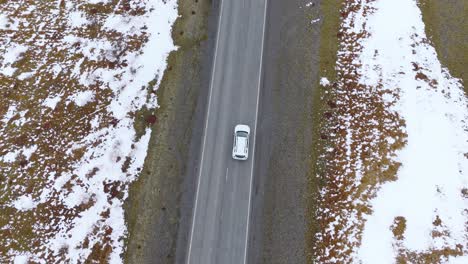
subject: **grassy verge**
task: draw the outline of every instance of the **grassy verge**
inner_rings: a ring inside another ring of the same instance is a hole
[[[309,175],[309,186],[312,197],[308,215],[312,218],[309,224],[309,233],[307,237],[307,248],[312,249],[315,242],[314,235],[319,229],[318,223],[314,221],[317,208],[317,197],[319,189],[323,184],[317,176],[323,174],[324,169],[323,159],[319,159],[324,152],[327,141],[327,137],[322,132],[326,123],[323,122],[323,116],[326,110],[330,107],[327,103],[328,96],[323,88],[318,82],[312,85],[316,87],[315,92],[313,106],[313,121],[314,125],[313,140],[313,151],[311,154],[311,169]],[[337,60],[337,53],[339,45],[337,36],[340,24],[340,10],[343,0],[330,0],[321,2],[321,12],[323,16],[320,36],[319,67],[320,77],[325,77],[331,81],[336,79],[335,65]],[[314,263],[313,259],[309,258],[310,263]]]
[[[441,1],[439,0],[419,0],[419,5],[422,12],[424,22],[426,26],[426,33],[432,42],[437,52],[439,58],[442,64],[447,67],[452,75],[463,80],[465,86],[465,92],[468,92],[468,86],[466,85],[468,80],[468,71],[465,70],[468,63],[468,28],[466,25],[466,19],[468,16],[468,4],[466,0]]]

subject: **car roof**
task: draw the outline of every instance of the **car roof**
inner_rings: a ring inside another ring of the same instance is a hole
[[[245,155],[245,150],[247,147],[247,138],[245,137],[241,137],[237,136],[237,147],[235,151],[236,154],[240,154]]]

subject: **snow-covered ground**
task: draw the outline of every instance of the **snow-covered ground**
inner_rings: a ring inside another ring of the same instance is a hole
[[[318,260],[325,263],[347,262],[360,263],[468,263],[468,101],[460,80],[453,77],[439,61],[436,53],[426,35],[421,13],[415,0],[369,0],[365,1],[350,1],[344,8],[344,19],[342,23],[343,43],[340,49],[337,69],[341,76],[335,84],[338,112],[342,111],[335,128],[343,139],[335,138],[336,142],[341,142],[342,148],[335,146],[333,162],[341,164],[345,170],[328,173],[330,184],[322,190],[322,199],[324,207],[319,214],[325,228],[316,236],[321,245],[316,248]],[[371,132],[368,136],[374,140],[366,140],[368,127]],[[331,200],[340,205],[330,205]]]
[[[106,0],[42,2],[12,1],[0,6],[0,82],[2,94],[0,113],[0,168],[1,172],[0,207],[0,263],[82,263],[86,260],[121,264],[124,250],[124,239],[127,235],[122,205],[127,196],[128,185],[136,179],[145,159],[151,131],[149,127],[139,136],[134,127],[135,113],[143,108],[152,109],[158,106],[154,91],[161,82],[169,53],[177,48],[172,43],[171,28],[178,15],[176,0],[120,1],[116,4]]]

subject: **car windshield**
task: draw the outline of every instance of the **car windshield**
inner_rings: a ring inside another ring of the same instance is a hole
[[[246,138],[248,134],[246,132],[242,131],[238,131],[237,134],[237,136],[241,137],[245,137]]]

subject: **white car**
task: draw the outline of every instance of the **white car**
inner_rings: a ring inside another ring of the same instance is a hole
[[[249,126],[241,124],[239,124],[235,126],[234,133],[234,140],[232,154],[233,159],[240,160],[248,160],[249,138],[250,134],[250,130]]]

